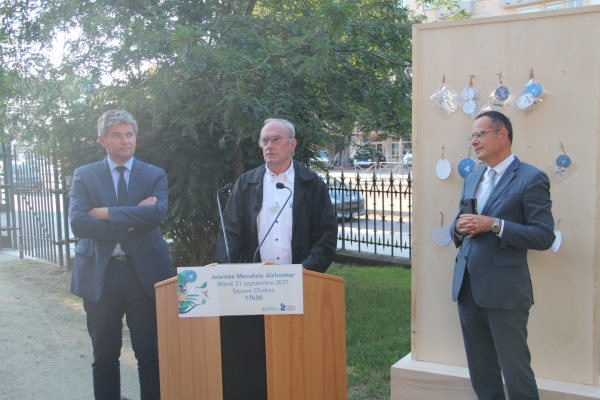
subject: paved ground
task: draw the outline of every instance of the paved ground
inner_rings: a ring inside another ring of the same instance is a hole
[[[93,399],[91,368],[92,357],[91,342],[86,329],[85,316],[81,299],[69,293],[70,273],[64,268],[30,260],[20,260],[16,256],[0,251],[0,399],[73,400]],[[131,349],[128,329],[124,330],[124,346],[121,359],[122,393],[133,399],[139,399],[139,387],[137,377],[137,365]]]

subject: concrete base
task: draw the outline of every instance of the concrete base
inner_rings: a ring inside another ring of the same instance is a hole
[[[391,367],[391,400],[412,400],[416,399],[423,400],[478,400],[471,385],[467,367],[462,367],[411,360],[410,353]],[[541,400],[583,400],[600,399],[600,387],[586,385],[541,378],[536,378]]]
[[[334,262],[350,263],[362,265],[381,266],[400,266],[409,269],[411,268],[411,260],[412,259],[398,256],[392,256],[347,250],[338,249],[334,255]]]

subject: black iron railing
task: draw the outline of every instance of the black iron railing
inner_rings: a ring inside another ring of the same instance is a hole
[[[333,207],[339,223],[338,236],[338,249],[411,258],[412,244],[412,177],[410,172],[405,175],[378,175],[374,172],[372,176],[365,179],[364,175],[357,174],[351,177],[342,171],[341,175],[333,175],[328,172],[324,179],[328,188]]]
[[[66,193],[60,180],[58,167],[56,161],[53,157],[37,156],[31,153],[27,153],[20,156],[19,160],[15,159],[12,164],[12,177],[4,172],[4,178],[9,180],[15,195],[19,236],[18,240],[21,259],[25,256],[43,259],[64,266],[66,261],[66,266],[70,269],[70,242],[68,226],[68,214],[66,208]]]

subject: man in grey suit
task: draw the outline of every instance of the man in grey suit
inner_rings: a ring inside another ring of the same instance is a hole
[[[513,134],[510,120],[500,112],[490,111],[477,115],[469,138],[478,158],[488,166],[467,175],[463,188],[462,199],[477,199],[478,215],[459,212],[451,228],[452,237],[459,250],[455,266],[452,291],[453,301],[458,301],[458,309],[472,385],[479,400],[505,399],[502,377],[503,375],[510,400],[539,399],[535,377],[530,365],[530,354],[527,343],[527,323],[533,299],[532,287],[527,260],[527,250],[548,250],[554,241],[554,223],[551,211],[550,184],[547,175],[540,170],[519,160],[512,154],[511,147]]]
[[[122,343],[122,319],[125,314],[137,362],[142,400],[160,399],[156,313],[154,284],[174,276],[166,242],[159,227],[165,216],[168,204],[168,183],[164,170],[134,159],[138,126],[132,115],[123,110],[112,110],[104,113],[98,121],[98,140],[107,152],[107,159],[75,169],[70,195],[70,220],[72,231],[79,239],[75,249],[75,258],[70,291],[83,299],[88,331],[93,344],[93,382],[95,399],[120,400],[120,375],[119,360]]]

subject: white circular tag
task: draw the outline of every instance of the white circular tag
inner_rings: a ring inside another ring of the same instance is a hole
[[[528,108],[534,104],[535,98],[530,94],[528,93],[521,96],[517,99],[517,106],[518,108],[523,110]]]
[[[451,166],[450,162],[446,159],[441,159],[437,162],[436,167],[436,172],[437,176],[441,179],[447,179],[450,174],[451,170]]]
[[[568,169],[560,166],[555,166],[554,169],[553,173],[553,177],[557,180],[561,181],[564,180],[568,177],[569,173]]]
[[[465,102],[462,107],[464,113],[468,115],[472,115],[475,111],[477,107],[476,103],[472,100],[469,100]]]
[[[438,225],[433,229],[431,237],[434,243],[440,246],[444,246],[450,243],[452,240],[450,233],[450,226],[446,225],[442,226]]]
[[[552,245],[552,247],[551,247],[553,252],[557,252],[560,247],[562,239],[562,236],[560,231],[558,230],[554,232],[555,234],[555,240]]]
[[[477,96],[477,92],[475,88],[471,86],[467,86],[461,93],[460,96],[464,101],[472,100]]]

